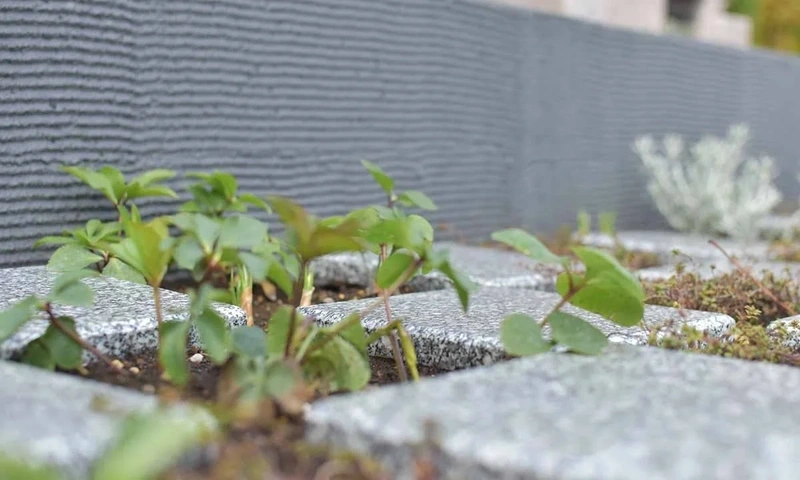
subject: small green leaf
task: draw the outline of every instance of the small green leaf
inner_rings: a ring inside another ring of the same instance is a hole
[[[379,287],[383,289],[389,288],[399,281],[403,279],[403,275],[408,271],[409,275],[405,278],[409,278],[413,271],[410,271],[416,260],[415,256],[405,251],[397,251],[390,255],[379,267],[376,274],[376,281]]]
[[[291,298],[293,290],[293,281],[285,266],[278,262],[274,262],[270,264],[267,277],[273,283],[284,292],[287,296]]]
[[[277,196],[268,196],[267,200],[272,209],[278,216],[285,225],[293,231],[296,238],[297,246],[298,251],[307,246],[310,240],[312,229],[311,219],[307,213],[300,205],[285,197]]]
[[[268,354],[270,357],[279,355],[283,355],[288,337],[293,309],[291,306],[286,305],[281,307],[273,313],[267,324],[267,338]],[[295,328],[302,322],[301,315],[299,312],[295,312]]]
[[[177,385],[182,386],[186,385],[189,379],[189,372],[187,364],[186,350],[190,323],[183,321],[167,321],[162,323],[159,330],[160,334],[158,355],[159,361],[172,382]]]
[[[437,210],[437,207],[433,201],[426,195],[422,192],[413,190],[403,192],[399,195],[397,201],[401,204],[408,207],[416,207],[421,209],[430,211]]]
[[[291,366],[284,362],[282,358],[274,358],[267,363],[265,371],[265,376],[264,387],[268,395],[276,398],[280,398],[289,394],[302,379],[297,370]]]
[[[589,355],[597,355],[601,353],[608,343],[607,337],[598,329],[584,320],[575,316],[561,312],[554,312],[547,318],[552,330],[553,340],[567,347],[574,352]]]
[[[34,249],[44,245],[60,245],[69,244],[75,241],[74,237],[70,235],[64,235],[62,236],[47,236],[43,237],[36,241],[33,245]]]
[[[195,319],[195,323],[200,341],[204,350],[216,365],[224,363],[228,358],[231,345],[231,340],[225,320],[211,308],[207,308]]]
[[[12,335],[23,325],[34,318],[35,313],[40,304],[40,300],[34,296],[29,296],[6,309],[0,312],[0,344]]]
[[[115,205],[119,203],[119,199],[115,193],[111,181],[107,176],[89,169],[81,167],[62,166],[62,170],[80,180],[91,188],[100,192]]]
[[[90,265],[103,261],[103,257],[92,252],[84,247],[73,244],[66,244],[57,249],[52,255],[47,265],[48,269],[55,272],[64,272],[82,269]]]
[[[164,169],[152,169],[141,174],[130,181],[130,185],[137,184],[143,186],[149,186],[155,183],[161,183],[175,177],[176,175],[175,171]]]
[[[52,359],[58,367],[69,370],[74,370],[81,366],[82,360],[82,347],[74,341],[68,336],[52,324],[50,324],[45,332],[39,339],[46,347]],[[57,319],[65,328],[76,335],[75,322],[73,318],[61,316]]]
[[[501,326],[501,341],[508,354],[518,356],[529,356],[547,352],[551,350],[552,344],[542,337],[542,331],[536,320],[529,316],[517,313],[509,316],[504,320]]]
[[[143,276],[133,268],[117,258],[112,258],[103,270],[103,274],[113,278],[140,284],[146,284],[145,280]]]
[[[198,406],[182,406],[176,407],[162,407],[154,412],[136,413],[125,419],[111,448],[100,458],[92,472],[92,480],[148,480],[159,477],[162,473],[179,461],[182,455],[203,444],[214,439],[218,431],[218,423],[208,411]]]
[[[310,244],[305,248],[298,248],[298,252],[303,260],[308,261],[315,258],[334,253],[361,251],[363,248],[356,235],[346,224],[342,224],[334,228],[320,227],[315,229],[312,234]]]
[[[266,224],[254,218],[246,216],[232,216],[226,218],[223,222],[219,236],[219,245],[224,248],[252,248],[262,243],[267,233],[267,229]]]
[[[538,239],[521,229],[514,228],[494,232],[491,236],[492,239],[510,246],[522,253],[539,262],[549,264],[564,264],[569,261],[566,257],[557,256],[550,252],[545,245],[541,243]]]
[[[56,367],[56,363],[52,356],[48,350],[46,345],[40,338],[27,344],[21,358],[21,362],[30,365],[40,368],[53,371]]]
[[[94,299],[94,293],[92,289],[81,281],[82,279],[99,275],[97,272],[86,270],[76,270],[63,273],[56,278],[48,297],[49,302],[77,306],[91,306]]]
[[[270,262],[263,257],[247,252],[240,252],[238,256],[244,266],[249,272],[254,282],[263,282],[267,277],[268,270],[270,266]]]
[[[231,330],[232,345],[235,352],[240,355],[252,357],[265,357],[267,354],[267,335],[261,328],[254,326],[241,326]]]
[[[353,344],[338,336],[336,336],[323,348],[321,353],[331,359],[335,368],[336,375],[334,388],[339,390],[356,391],[363,389],[368,383],[371,377],[371,369],[369,361]]]
[[[600,315],[622,326],[635,326],[640,322],[644,314],[644,292],[640,283],[631,273],[627,271],[610,255],[602,251],[585,247],[577,247],[573,249],[586,266],[586,272],[584,276],[573,275],[573,280],[578,283],[579,291],[570,299],[570,303],[578,307]],[[557,283],[557,290],[561,295],[565,295],[568,289],[566,273],[559,276]]]
[[[468,310],[469,302],[469,298],[472,293],[477,290],[477,284],[473,282],[470,278],[459,271],[453,268],[450,262],[446,261],[441,264],[438,269],[448,278],[452,281],[462,307],[465,312]]]
[[[349,324],[348,326],[339,333],[340,336],[355,346],[362,354],[366,355],[367,351],[367,334],[360,319],[361,315],[357,312],[353,312],[341,321]],[[354,317],[358,317],[357,321]]]
[[[409,215],[405,220],[407,229],[408,229],[411,247],[415,252],[419,253],[432,244],[434,237],[434,230],[432,226],[424,217],[417,215]]]
[[[124,203],[123,193],[124,194],[126,185],[124,176],[119,169],[109,165],[98,168],[97,172],[105,177],[109,181],[116,200],[111,201],[116,204]]]
[[[188,270],[192,270],[201,263],[201,262],[205,257],[202,247],[196,238],[185,236],[178,239],[174,251],[173,256],[174,260],[179,267]]]
[[[178,198],[177,193],[169,187],[161,185],[151,186],[146,187],[137,185],[133,185],[128,190],[126,194],[128,199],[134,199],[148,197],[157,197]]]
[[[362,159],[362,164],[369,172],[381,188],[385,191],[387,195],[391,195],[394,187],[394,180],[379,167],[373,163]]]
[[[268,213],[271,213],[272,211],[269,205],[266,201],[255,195],[250,193],[244,193],[239,196],[239,198],[242,202],[262,209]]]

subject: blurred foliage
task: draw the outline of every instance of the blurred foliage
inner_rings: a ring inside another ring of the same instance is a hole
[[[750,16],[753,22],[753,43],[758,46],[796,54],[800,53],[800,0],[729,0],[729,12]]]

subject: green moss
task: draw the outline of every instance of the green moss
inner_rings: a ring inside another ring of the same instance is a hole
[[[762,361],[800,366],[800,357],[782,343],[786,334],[785,328],[768,333],[766,328],[770,322],[790,315],[761,289],[750,275],[737,271],[707,280],[690,273],[684,273],[679,265],[675,276],[667,280],[642,282],[646,293],[646,303],[679,308],[724,313],[734,318],[737,323],[727,338],[714,338],[685,325],[678,331],[670,330],[668,325],[650,331],[648,344],[666,348],[754,361]],[[779,277],[771,273],[764,273],[759,278],[764,286],[781,302],[793,309],[798,310],[798,285],[788,277]]]

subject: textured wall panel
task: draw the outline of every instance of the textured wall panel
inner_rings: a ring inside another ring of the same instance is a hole
[[[384,166],[403,187],[426,190],[442,208],[431,219],[454,226],[446,235],[480,237],[498,228],[521,224],[540,231],[573,221],[577,208],[617,209],[624,227],[663,226],[647,195],[631,143],[638,134],[723,132],[734,120],[752,122],[758,145],[792,168],[800,141],[796,134],[800,64],[794,59],[759,53],[746,53],[689,42],[623,32],[520,10],[461,0],[109,0],[71,1],[7,0],[0,3],[0,223],[0,266],[44,262],[47,252],[29,249],[35,239],[109,213],[103,200],[57,171],[58,164],[100,165],[113,162],[129,175],[162,165],[182,171],[219,168],[240,176],[243,188],[259,194],[290,194],[318,214],[333,214],[381,199],[358,161],[366,157]],[[166,213],[175,203],[145,202],[146,213]],[[793,178],[780,179],[792,196],[800,192]]]

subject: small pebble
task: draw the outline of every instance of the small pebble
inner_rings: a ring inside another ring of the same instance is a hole
[[[200,363],[204,360],[204,357],[202,353],[196,353],[189,358],[190,362],[197,364]]]
[[[124,368],[124,366],[123,362],[118,359],[114,359],[111,364],[114,369],[120,370]]]
[[[341,300],[345,298],[345,294],[341,293],[339,293],[338,296],[339,299]]]
[[[326,297],[322,299],[323,304],[324,303],[332,303],[336,301],[332,298],[330,297]]]
[[[140,373],[140,369],[139,368],[134,366],[129,369],[130,372],[137,375]]]
[[[150,393],[151,394],[156,392],[154,391],[156,391],[154,386],[149,384],[147,384],[142,387],[142,391],[146,393]]]

